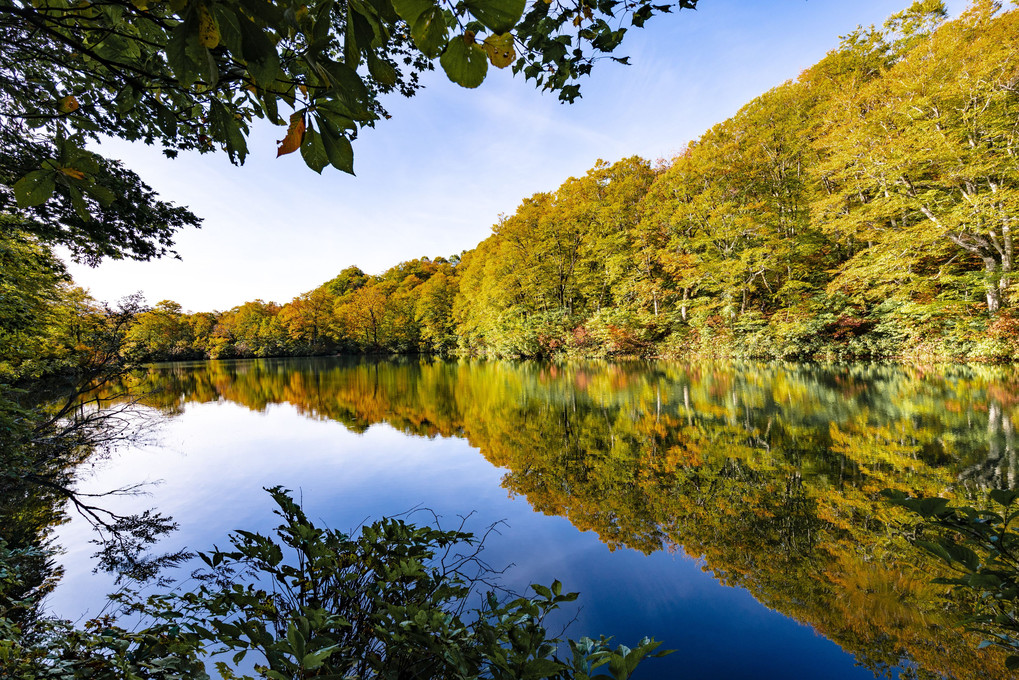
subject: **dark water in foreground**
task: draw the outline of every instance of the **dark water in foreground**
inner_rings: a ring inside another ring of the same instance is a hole
[[[643,678],[749,678],[1008,677],[1000,657],[976,647],[930,580],[938,568],[901,538],[897,526],[909,517],[884,505],[877,493],[886,488],[979,501],[990,487],[1014,485],[1017,467],[1013,432],[1019,417],[1019,373],[1006,369],[730,364],[592,364],[369,362],[322,359],[173,364],[153,367],[141,382],[154,391],[142,401],[165,416],[155,445],[126,448],[98,465],[82,490],[98,491],[143,481],[163,480],[148,497],[116,499],[116,507],[135,511],[152,505],[181,523],[164,547],[209,548],[237,528],[266,530],[275,525],[264,486],[282,485],[298,491],[310,518],[341,529],[353,528],[367,518],[427,506],[453,525],[473,510],[468,526],[479,532],[498,519],[507,521],[484,554],[492,565],[515,564],[504,576],[510,586],[559,579],[582,596],[570,636],[606,634],[625,644],[651,634],[677,652],[642,666]],[[49,605],[62,616],[95,615],[110,582],[91,573],[89,533],[74,520],[58,533],[68,574]]]

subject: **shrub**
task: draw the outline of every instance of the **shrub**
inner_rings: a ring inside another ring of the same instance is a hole
[[[398,519],[383,519],[364,527],[357,537],[313,525],[285,489],[269,489],[283,521],[272,537],[241,530],[231,536],[232,549],[200,554],[208,569],[194,575],[201,585],[192,591],[158,594],[141,601],[130,593],[113,598],[154,624],[133,632],[116,626],[112,620],[91,621],[78,631],[65,622],[43,620],[32,630],[14,624],[3,605],[7,593],[17,591],[16,555],[0,548],[0,662],[18,678],[105,678],[144,677],[158,680],[207,677],[202,659],[233,658],[214,662],[223,680],[238,679],[237,666],[250,654],[255,672],[264,679],[285,680],[324,677],[372,679],[520,679],[589,680],[593,678],[627,679],[642,659],[667,653],[655,651],[661,644],[645,637],[635,648],[611,647],[607,638],[567,640],[549,636],[544,624],[547,615],[577,598],[576,593],[564,593],[558,580],[549,586],[531,585],[532,595],[497,597],[489,582],[495,573],[478,558],[484,541],[470,533],[410,524]]]

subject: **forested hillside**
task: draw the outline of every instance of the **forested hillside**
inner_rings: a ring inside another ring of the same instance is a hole
[[[859,28],[801,76],[756,98],[730,119],[713,127],[671,161],[654,163],[633,156],[615,163],[599,162],[585,175],[523,200],[514,214],[501,217],[486,240],[456,257],[408,261],[374,277],[355,267],[284,305],[255,300],[225,312],[186,313],[167,300],[137,317],[129,337],[144,359],[297,355],[342,352],[435,352],[493,356],[718,355],[770,357],[921,357],[1003,360],[1019,357],[1019,321],[1014,312],[1012,221],[1019,205],[1017,121],[1019,117],[1019,12],[1001,11],[999,3],[978,0],[959,18],[948,22],[942,2],[922,0],[879,27]]]

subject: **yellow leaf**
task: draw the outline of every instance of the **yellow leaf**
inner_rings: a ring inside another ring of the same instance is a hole
[[[302,143],[306,127],[304,116],[303,112],[291,114],[290,123],[287,134],[284,139],[279,142],[277,157],[294,152],[299,149]]]
[[[514,39],[512,33],[507,33],[500,35],[491,35],[486,37],[482,44],[482,47],[488,56],[491,63],[498,68],[504,68],[512,64],[516,56],[514,48]]]
[[[148,9],[148,4],[147,0],[131,0],[132,4],[140,11],[144,11]]]
[[[299,89],[303,96],[307,97],[308,91],[307,87],[303,84],[301,84],[300,86],[299,84]]]
[[[201,45],[209,49],[215,48],[220,43],[220,32],[217,24],[211,13],[205,5],[199,5],[198,12],[198,21],[199,27],[198,38]]]
[[[309,13],[308,7],[306,5],[302,5],[295,11],[295,17],[299,24]]]
[[[58,171],[65,175],[74,179],[81,180],[85,180],[85,174],[81,171],[73,168],[65,167],[60,167]]]
[[[60,112],[65,114],[73,112],[79,108],[79,104],[73,95],[69,95],[60,100],[59,107]]]

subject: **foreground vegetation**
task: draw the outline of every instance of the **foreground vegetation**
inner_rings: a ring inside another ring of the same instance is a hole
[[[232,550],[199,554],[210,570],[193,576],[201,585],[190,591],[177,589],[142,600],[127,591],[115,597],[128,613],[143,615],[144,627],[122,628],[109,616],[87,622],[82,629],[44,617],[25,618],[24,550],[12,550],[0,541],[0,657],[4,679],[209,679],[206,664],[229,654],[233,662],[214,661],[220,677],[229,680],[252,677],[237,669],[246,656],[257,677],[281,680],[312,678],[444,679],[625,680],[646,656],[663,656],[654,640],[644,639],[634,648],[609,646],[608,639],[567,641],[547,635],[544,620],[551,612],[576,599],[577,593],[562,593],[562,584],[533,585],[531,597],[497,597],[495,591],[475,592],[492,584],[493,573],[479,558],[481,541],[468,532],[416,526],[388,518],[363,527],[358,538],[314,526],[283,488],[270,489],[283,522],[271,537],[240,530],[232,536]]]
[[[1019,670],[1019,534],[1014,527],[1019,515],[1019,492],[997,489],[990,492],[990,507],[954,506],[945,498],[910,498],[899,492],[887,492],[892,503],[909,509],[922,519],[912,530],[916,544],[951,568],[954,573],[935,582],[952,586],[954,590],[975,601],[975,612],[967,620],[967,628],[984,636],[978,648],[995,647],[1006,651],[1005,667],[1012,671]]]

